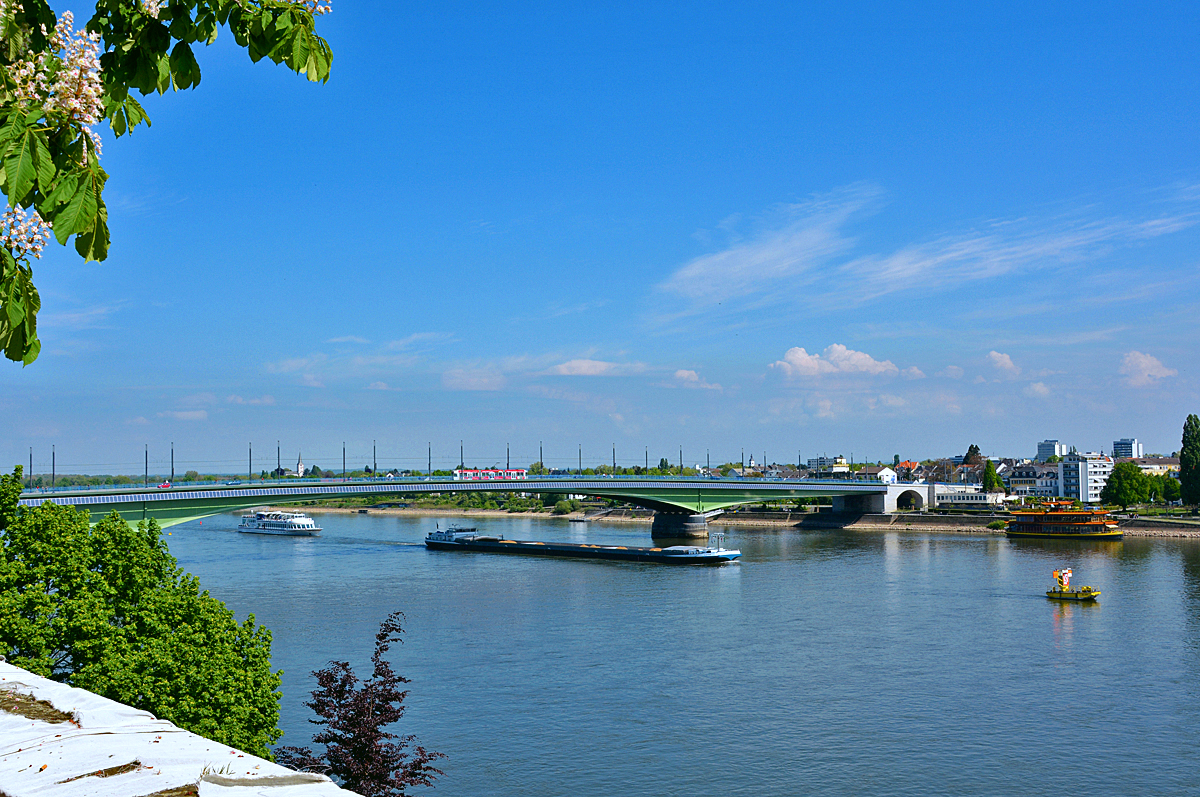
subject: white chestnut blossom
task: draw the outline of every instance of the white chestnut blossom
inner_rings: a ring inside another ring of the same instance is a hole
[[[164,4],[164,0],[141,0],[141,6],[143,11],[151,17],[157,18]]]
[[[31,255],[35,258],[40,258],[43,249],[51,234],[51,226],[42,220],[36,210],[26,211],[19,207],[15,208],[8,206],[0,217],[0,245],[9,249],[15,259],[21,260]]]
[[[297,0],[297,4],[305,8],[315,16],[326,14],[332,11],[330,0]]]

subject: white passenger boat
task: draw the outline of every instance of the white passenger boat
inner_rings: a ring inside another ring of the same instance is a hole
[[[298,513],[278,511],[261,511],[251,515],[242,516],[242,521],[238,528],[239,532],[288,536],[317,536],[322,529],[315,524],[313,519],[302,513]]]

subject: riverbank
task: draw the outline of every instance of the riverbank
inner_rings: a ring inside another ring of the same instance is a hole
[[[783,527],[818,530],[846,530],[920,532],[1003,536],[1004,530],[987,528],[988,523],[1004,520],[1004,516],[956,516],[916,513],[843,515],[827,512],[736,512],[720,515],[710,520],[713,526]],[[512,518],[527,517],[584,520],[586,512],[555,515],[545,512],[509,512],[504,510],[422,507],[353,508],[308,506],[301,509],[310,514],[355,514],[416,516],[458,518]],[[1179,520],[1165,521],[1141,518],[1121,521],[1121,529],[1126,537],[1200,538],[1200,523]],[[654,514],[646,510],[618,509],[594,520],[613,523],[651,524]],[[297,507],[279,506],[270,509],[293,512]]]

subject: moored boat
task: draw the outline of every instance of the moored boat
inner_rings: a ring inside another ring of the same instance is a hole
[[[243,516],[238,528],[238,532],[285,536],[318,536],[322,528],[316,525],[313,519],[302,513],[298,513],[278,511],[260,511],[250,515]]]
[[[1056,585],[1046,592],[1046,596],[1051,599],[1081,601],[1093,601],[1100,596],[1101,592],[1090,586],[1082,586],[1071,590],[1070,583],[1072,576],[1072,570],[1068,568],[1052,571],[1056,581]]]
[[[1070,509],[1057,504],[1052,504],[1047,507],[1013,511],[1013,518],[1007,521],[1006,535],[1011,538],[1108,539],[1120,539],[1123,535],[1116,521],[1108,516],[1108,509]]]
[[[708,546],[689,545],[662,547],[640,547],[551,542],[506,540],[498,537],[479,534],[477,529],[451,528],[430,532],[425,539],[425,545],[429,550],[450,551],[462,551],[556,557],[597,559],[662,563],[667,564],[720,564],[740,558],[740,551],[723,548],[724,533],[711,532]]]

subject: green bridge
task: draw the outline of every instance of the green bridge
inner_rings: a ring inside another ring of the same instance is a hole
[[[656,511],[655,533],[701,533],[706,518],[732,506],[797,498],[833,497],[835,510],[878,512],[895,510],[897,499],[907,491],[908,501],[920,506],[926,502],[927,485],[892,485],[880,483],[825,480],[784,481],[729,479],[564,478],[556,477],[519,480],[462,481],[407,479],[383,479],[363,481],[289,482],[265,482],[256,484],[124,489],[71,489],[23,493],[19,502],[27,507],[48,501],[89,511],[92,523],[115,511],[131,523],[154,517],[163,528],[215,515],[263,506],[356,497],[401,501],[418,494],[468,492],[512,492],[581,495],[612,499]]]

